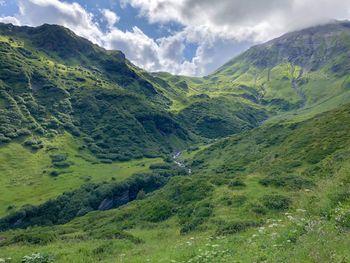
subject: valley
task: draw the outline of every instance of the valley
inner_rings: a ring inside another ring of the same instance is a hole
[[[0,24],[0,256],[5,262],[20,262],[24,256],[37,253],[48,262],[266,262],[350,262],[350,256],[350,35],[350,21],[335,22],[289,33],[263,44],[254,46],[205,77],[176,76],[163,72],[148,72],[135,66],[119,51],[106,50],[78,36],[64,27],[46,24],[35,28]]]

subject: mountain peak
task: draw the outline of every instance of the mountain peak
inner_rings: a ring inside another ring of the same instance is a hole
[[[222,72],[237,62],[242,60],[250,64],[260,68],[272,68],[277,65],[285,62],[297,65],[302,67],[306,70],[311,71],[319,69],[342,54],[350,52],[350,21],[334,21],[331,23],[315,26],[300,30],[287,33],[277,38],[251,48],[239,56],[233,59],[223,66],[216,72]]]

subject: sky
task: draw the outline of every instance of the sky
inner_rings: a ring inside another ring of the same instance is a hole
[[[344,0],[0,0],[0,22],[22,25],[37,26],[45,23],[52,24],[57,24],[67,27],[79,35],[107,49],[117,49],[125,53],[127,58],[138,66],[150,71],[165,71],[175,74],[194,76],[205,76],[251,46],[277,37],[287,32],[328,22],[334,19],[341,20],[350,19],[350,0]]]

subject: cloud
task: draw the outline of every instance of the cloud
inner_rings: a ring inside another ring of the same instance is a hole
[[[349,17],[350,6],[350,2],[346,0],[267,0],[263,1],[259,0],[222,0],[218,1],[206,0],[122,0],[124,5],[128,4],[140,10],[141,15],[146,16],[151,23],[164,23],[175,21],[187,27],[206,27],[212,32],[230,39],[241,40],[251,40],[257,42],[265,41],[288,31],[314,25],[320,23],[329,21],[331,19],[344,19]],[[312,15],[309,14],[312,9]]]
[[[20,12],[16,18],[24,25],[38,26],[45,23],[62,25],[69,28],[81,36],[89,39],[95,43],[102,44],[101,40],[102,34],[98,25],[94,20],[94,16],[83,8],[80,4],[63,2],[56,0],[19,0],[19,8]]]
[[[119,19],[117,15],[110,10],[105,9],[101,11],[108,24],[108,30],[104,32],[95,20],[95,16],[77,3],[62,2],[57,0],[19,0],[19,13],[14,17],[6,17],[0,18],[1,21],[18,25],[24,25],[37,26],[45,23],[62,25],[69,28],[79,35],[87,39],[108,49],[117,49],[123,51],[130,60],[137,65],[149,71],[167,71],[178,74],[195,75],[199,72],[206,72],[201,69],[200,58],[196,57],[190,61],[186,61],[183,55],[185,47],[185,43],[189,41],[195,41],[196,36],[193,31],[187,38],[190,31],[180,32],[172,36],[155,40],[143,33],[141,29],[135,26],[131,31],[122,31],[115,26]]]
[[[157,39],[153,39],[146,35],[140,28],[135,26],[130,30],[123,31],[118,28],[119,16],[110,9],[101,9],[99,14],[92,14],[78,3],[55,0],[19,0],[19,13],[12,17],[0,17],[0,21],[16,24],[36,26],[46,23],[62,25],[69,28],[79,35],[88,39],[97,44],[109,49],[118,49],[124,52],[133,63],[149,71],[168,71],[175,74],[196,75],[205,75],[211,72],[252,44],[263,42],[286,32],[326,22],[332,19],[345,19],[350,17],[350,1],[346,0],[223,0],[218,1],[206,0],[121,0],[122,6],[130,5],[139,11],[139,15],[145,17],[149,22],[164,27],[169,23],[179,23],[183,28],[177,32],[171,32],[169,36]],[[195,47],[193,58],[189,59],[184,55],[188,46]],[[102,13],[102,17],[107,23],[107,29],[103,30],[97,22],[100,18]]]
[[[19,25],[21,24],[19,20],[16,18],[11,16],[7,16],[5,17],[0,17],[0,22],[3,23],[10,23],[14,25]]]
[[[111,49],[120,49],[126,54],[129,59],[138,65],[143,67],[149,70],[156,70],[161,67],[158,55],[158,50],[159,48],[155,41],[147,36],[137,27],[133,27],[132,31],[128,31],[124,32],[116,28],[111,29],[104,37],[104,41],[106,48]]]
[[[108,9],[102,9],[101,12],[104,18],[107,22],[109,28],[112,28],[120,19],[120,17],[116,15],[117,14],[112,11]]]

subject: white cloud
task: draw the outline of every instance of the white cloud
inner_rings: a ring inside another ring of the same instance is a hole
[[[129,4],[134,7],[140,9],[140,13],[147,18],[152,23],[159,22],[163,23],[175,21],[185,26],[194,27],[199,27],[204,26],[216,34],[237,40],[244,40],[263,41],[279,35],[288,31],[305,27],[328,21],[331,19],[344,19],[349,17],[350,5],[350,1],[346,0],[267,0],[263,1],[259,0],[222,0],[218,1],[206,0],[122,0],[124,5]]]
[[[120,19],[120,18],[117,14],[112,11],[108,9],[102,9],[101,12],[104,17],[104,18],[107,22],[109,28],[112,28]]]
[[[10,23],[14,25],[19,25],[21,24],[19,20],[16,18],[11,16],[7,16],[5,17],[0,17],[0,22],[3,23]]]
[[[149,70],[155,70],[160,68],[160,64],[158,56],[158,50],[159,48],[155,41],[147,36],[137,27],[133,27],[133,30],[124,32],[116,28],[114,28],[104,36],[104,40],[105,46],[109,49],[120,49],[126,54],[129,59],[138,65],[143,67]]]
[[[89,39],[95,43],[102,44],[101,40],[102,34],[97,24],[93,20],[93,15],[85,10],[82,6],[77,3],[69,3],[56,0],[19,0],[19,5],[20,13],[15,17],[20,21],[22,25],[27,25],[36,26],[44,24],[44,23],[61,25],[69,28],[81,36]]]
[[[172,33],[167,37],[154,40],[148,36],[138,27],[133,27],[131,31],[123,31],[118,28],[119,17],[112,10],[106,9],[100,10],[108,26],[107,31],[103,31],[97,22],[95,16],[77,3],[69,3],[62,0],[19,0],[20,13],[12,17],[1,17],[0,21],[16,24],[36,26],[46,23],[62,25],[69,28],[79,35],[109,49],[120,49],[135,64],[150,71],[167,71],[178,74],[195,75],[205,75],[217,68],[249,45],[267,40],[289,31],[325,22],[331,19],[344,19],[350,17],[350,1],[346,0],[224,0],[217,1],[207,0],[120,0],[124,6],[129,4],[139,10],[140,15],[146,17],[150,23],[157,23],[165,27],[170,23],[176,22],[182,25],[183,29],[179,32]],[[185,49],[190,44],[195,44],[197,48],[193,58],[189,60],[185,58]]]

